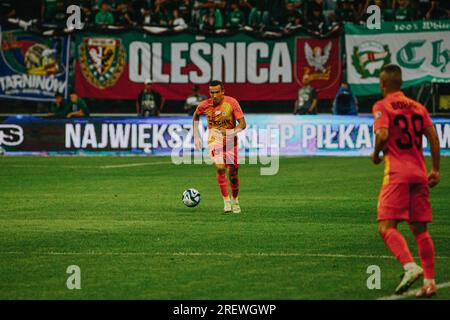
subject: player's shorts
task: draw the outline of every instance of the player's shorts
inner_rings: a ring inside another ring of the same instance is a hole
[[[216,164],[225,164],[226,167],[233,166],[239,169],[238,158],[238,148],[237,144],[230,146],[228,151],[225,144],[221,144],[213,143],[208,145],[209,151],[209,155],[212,161]]]
[[[429,188],[427,184],[416,184],[401,183],[399,184],[387,184],[382,186],[379,196],[378,209],[378,213],[377,215],[378,221],[383,220],[404,220],[410,222],[432,222],[432,211],[429,199]]]

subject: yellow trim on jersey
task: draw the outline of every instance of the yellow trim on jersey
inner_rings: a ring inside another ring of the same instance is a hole
[[[385,185],[389,184],[390,180],[390,160],[388,155],[385,155],[384,157],[385,165],[384,174],[383,185]]]

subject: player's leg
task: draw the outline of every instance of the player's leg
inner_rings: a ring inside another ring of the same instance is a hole
[[[232,212],[231,201],[229,197],[228,188],[228,182],[226,172],[226,168],[225,164],[215,163],[216,172],[216,176],[219,187],[224,201],[224,212],[227,213]]]
[[[410,228],[415,238],[418,249],[418,253],[424,270],[424,284],[420,291],[415,295],[418,297],[430,297],[436,294],[434,262],[435,251],[433,241],[427,229],[427,223],[432,221],[432,212],[429,200],[429,189],[427,184],[416,184],[411,186],[411,207],[412,209],[410,221]]]
[[[387,246],[402,265],[405,266],[411,263],[414,263],[414,260],[411,254],[405,239],[402,234],[398,231],[397,226],[399,222],[398,220],[382,220],[378,222],[378,231],[383,240]]]
[[[423,271],[414,261],[405,239],[396,227],[400,221],[409,221],[409,211],[410,205],[409,188],[409,184],[387,184],[382,187],[379,198],[378,215],[378,231],[386,245],[391,251],[397,259],[403,266],[404,274],[400,283],[394,293],[399,294],[404,292],[422,275]]]
[[[402,279],[395,291],[396,294],[401,294],[409,289],[414,282],[418,280],[423,273],[422,268],[415,263],[407,244],[402,234],[398,231],[397,226],[399,221],[393,220],[383,220],[378,222],[378,230],[384,242],[398,260],[403,266],[404,272]]]
[[[415,238],[417,244],[419,256],[424,270],[424,283],[422,288],[417,292],[416,296],[420,298],[425,297],[430,297],[436,294],[437,290],[434,279],[435,275],[434,264],[434,245],[431,237],[427,229],[427,226],[425,222],[416,222],[410,224],[410,228]]]
[[[229,197],[228,188],[228,182],[226,172],[226,164],[223,157],[223,145],[215,143],[217,144],[209,144],[209,150],[210,156],[215,165],[216,175],[217,180],[224,202],[224,213],[228,213],[232,212],[231,201]]]
[[[232,207],[233,213],[240,213],[241,209],[238,201],[239,185],[240,183],[238,175],[238,166],[234,165],[228,165],[228,170],[232,196]]]

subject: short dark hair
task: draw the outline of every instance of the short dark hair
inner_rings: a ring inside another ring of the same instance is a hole
[[[389,86],[396,87],[400,88],[403,82],[402,77],[402,72],[401,68],[397,65],[393,64],[388,64],[384,66],[383,66],[380,73],[384,73],[388,76],[387,77],[386,81]]]
[[[57,97],[62,97],[63,99],[63,94],[59,93],[56,93],[55,95],[55,99]]]
[[[211,81],[209,86],[219,86],[220,84],[222,91],[224,88],[224,86],[222,81],[218,80],[215,80]]]

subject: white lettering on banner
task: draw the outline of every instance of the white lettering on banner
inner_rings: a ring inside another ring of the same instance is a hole
[[[365,124],[361,124],[359,127],[356,144],[355,145],[357,149],[362,148],[363,146],[367,148],[372,148],[372,142],[369,127],[369,125]]]
[[[272,48],[267,43],[261,42],[253,42],[248,44],[244,42],[229,42],[224,44],[201,42],[190,43],[186,42],[175,42],[170,44],[170,70],[163,71],[163,55],[165,48],[162,43],[154,42],[150,44],[145,42],[135,41],[129,44],[129,79],[134,82],[141,83],[150,78],[155,82],[162,83],[188,83],[205,84],[214,79],[223,80],[228,83],[253,83],[257,84],[264,83],[289,83],[293,81],[291,57],[287,43],[281,42],[275,43]],[[189,64],[196,66],[194,70],[183,73],[183,69]],[[262,61],[266,62],[264,66],[260,65]]]
[[[324,125],[320,124],[316,125],[310,124],[304,124],[302,130],[302,148],[307,149],[313,145],[319,149],[349,149],[372,148],[372,143],[371,136],[368,124],[360,124],[357,129],[356,140],[351,135],[356,127],[354,124],[340,124],[337,130],[333,130],[333,125],[329,124]]]
[[[90,147],[95,148],[97,148],[97,138],[96,136],[94,124],[86,124],[85,128],[84,129],[84,133],[81,147],[83,148],[87,148],[90,144]]]
[[[129,52],[130,50],[129,61],[129,77],[131,81],[140,83],[145,81],[151,73],[151,63],[150,45],[148,43],[135,41],[135,42],[130,43]]]
[[[247,64],[247,73],[248,79],[250,83],[264,83],[268,81],[268,72],[267,68],[260,68],[258,75],[258,68],[257,64],[258,64],[259,57],[263,58],[267,58],[269,56],[269,52],[268,45],[264,43],[259,43],[250,43],[248,47],[247,54],[248,59]]]
[[[206,43],[194,43],[191,47],[191,55],[190,57],[192,62],[200,69],[201,75],[195,71],[190,71],[189,76],[193,83],[199,83],[197,84],[207,83],[211,81],[211,68],[209,63],[200,55],[200,50],[205,54],[211,54],[211,47]]]
[[[69,124],[71,123],[65,125],[65,148],[69,149],[72,148],[80,148],[81,144],[81,125],[79,124]]]
[[[125,128],[123,124],[109,124],[110,142],[112,150],[113,149],[125,149],[129,147],[130,125],[131,124],[125,124]]]
[[[440,143],[440,147],[443,148],[450,148],[450,124],[436,124],[436,128],[438,135],[438,136]],[[443,129],[442,127],[443,125]]]
[[[354,144],[352,140],[351,139],[350,135],[354,127],[354,125],[353,124],[347,125],[341,124],[340,127],[339,132],[341,133],[339,136],[339,148],[341,148],[342,149],[347,147],[352,149],[354,148]]]
[[[274,45],[272,57],[270,65],[270,83],[280,83],[278,82],[286,83],[290,83],[292,80],[292,68],[287,67],[290,65],[291,61],[288,48],[287,43],[277,43]]]
[[[41,92],[46,93],[50,93],[54,95],[56,93],[64,93],[66,86],[66,82],[60,80],[53,76],[43,76],[33,75],[19,74],[15,74],[15,75],[0,77],[0,83],[1,91],[6,92],[14,90],[36,90],[37,93]]]
[[[331,142],[336,139],[335,138],[337,134],[337,132],[332,129],[332,125],[330,124],[328,124],[324,127],[326,128],[325,139],[325,147],[330,149],[334,149],[338,148],[338,143],[334,142],[335,143]]]
[[[279,143],[278,147],[281,153],[288,148],[295,148],[301,154],[309,154],[315,150],[346,151],[361,149],[373,149],[373,136],[371,132],[371,125],[366,123],[356,124],[315,124],[307,123],[299,125],[292,123],[267,123],[261,127],[256,124],[249,125],[245,131],[238,134],[239,149],[258,150],[269,144],[265,139],[274,139]],[[148,150],[154,148],[179,148],[190,149],[194,148],[192,124],[166,123],[162,124],[132,123],[89,123],[85,124],[75,123],[65,123],[65,148],[70,149],[119,149],[123,150],[136,149]],[[436,128],[442,150],[450,148],[450,123],[437,123]],[[205,148],[207,146],[208,138],[208,130],[205,126],[199,125],[199,133]],[[427,143],[423,143],[424,149]]]
[[[215,58],[215,62],[213,65],[213,76],[212,74],[213,79],[224,79],[228,83],[232,83],[235,81],[234,76],[235,57],[234,53],[235,51],[234,47],[234,43],[228,43],[224,46],[215,43],[213,46],[213,50]],[[225,78],[223,75],[223,69],[225,72]]]
[[[182,57],[182,54],[188,50],[188,43],[173,43],[171,53],[171,83],[188,83],[188,76],[181,73],[182,68],[186,67],[186,59]]]
[[[246,48],[246,43],[240,42],[236,44],[236,58],[237,56],[236,63],[236,83],[245,83],[246,81],[246,63],[247,59]]]

